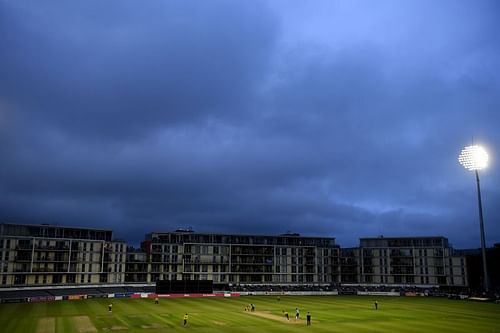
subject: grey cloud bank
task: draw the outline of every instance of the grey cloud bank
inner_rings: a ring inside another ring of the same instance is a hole
[[[114,1],[46,2],[3,1],[0,5],[0,221],[111,227],[118,236],[137,244],[146,232],[192,226],[196,231],[239,233],[278,234],[289,230],[308,235],[336,236],[341,246],[355,245],[359,237],[382,235],[445,235],[458,247],[479,247],[475,179],[457,163],[459,150],[473,139],[489,148],[492,164],[482,175],[487,243],[500,242],[500,175],[496,156],[500,146],[500,36],[500,6],[494,1],[380,1],[247,2],[241,1],[190,2],[182,1],[154,2]]]

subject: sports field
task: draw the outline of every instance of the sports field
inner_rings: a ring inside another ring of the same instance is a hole
[[[500,304],[430,298],[408,297],[332,296],[282,296],[280,300],[275,297],[255,297],[217,298],[189,298],[161,299],[157,306],[152,299],[94,299],[74,301],[58,301],[47,303],[32,303],[0,304],[0,332],[11,333],[109,332],[125,333],[188,332],[249,332],[253,333],[268,332],[432,332],[500,332]],[[305,315],[309,310],[312,316],[312,324],[309,328],[305,322]],[[253,302],[257,306],[254,313],[245,311],[245,306]],[[295,321],[294,316],[296,307],[300,308],[301,320]],[[189,316],[188,325],[183,327],[183,317],[186,312]],[[282,311],[287,310],[290,316],[290,321],[286,321]],[[112,313],[107,310],[109,302],[113,303]],[[378,310],[374,309],[374,299],[378,300]]]

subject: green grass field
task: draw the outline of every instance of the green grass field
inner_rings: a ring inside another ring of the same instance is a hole
[[[161,299],[157,306],[152,299],[95,299],[75,301],[58,301],[47,303],[32,303],[0,304],[0,332],[10,333],[111,332],[121,333],[192,332],[212,332],[216,333],[237,332],[325,332],[500,332],[500,304],[429,298],[405,297],[377,297],[379,309],[375,310],[373,305],[374,297],[352,296],[282,296],[280,302],[274,297],[257,297],[219,298],[191,298]],[[304,319],[297,322],[293,319],[295,306],[300,308],[302,318],[309,310],[312,315],[312,326],[307,327]],[[250,303],[256,304],[256,313],[250,313],[243,310]],[[187,327],[182,326],[183,314],[190,314]],[[285,320],[282,310],[287,310],[291,318],[290,323]],[[113,311],[109,314],[107,306],[111,300],[113,304]]]

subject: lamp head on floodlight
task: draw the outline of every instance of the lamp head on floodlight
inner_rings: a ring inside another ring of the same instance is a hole
[[[477,145],[473,145],[464,148],[461,152],[458,159],[461,165],[469,171],[480,170],[488,166],[488,155],[486,151],[483,147]]]

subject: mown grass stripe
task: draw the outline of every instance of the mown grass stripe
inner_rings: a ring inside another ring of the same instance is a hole
[[[314,325],[306,329],[311,332],[336,332],[340,333],[373,332],[399,332],[403,333],[436,332],[500,332],[500,305],[432,298],[388,297],[366,297],[346,296],[308,297],[282,296],[279,303],[275,297],[245,297],[229,299],[208,298],[164,299],[157,306],[152,299],[96,299],[30,304],[0,304],[0,331],[12,333],[36,333],[37,325],[40,318],[55,317],[55,332],[78,332],[72,318],[76,316],[87,316],[98,332],[113,333],[142,333],[179,332],[203,333],[262,332],[276,333],[287,332],[305,332],[305,322],[293,325],[277,319],[282,317],[285,309],[293,319],[295,307],[299,307],[303,319],[307,311],[311,311]],[[251,303],[257,304],[257,311],[268,312],[278,317],[266,318],[250,315],[244,311],[245,306]],[[185,312],[189,313],[189,324],[187,328],[182,327],[182,318]],[[107,305],[112,301],[114,305],[112,313],[108,313]],[[380,306],[378,311],[373,308],[374,299],[378,300]]]

